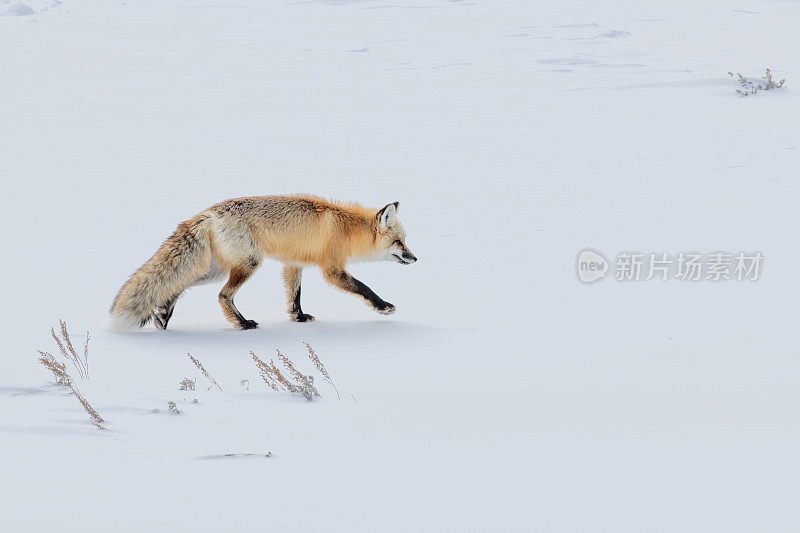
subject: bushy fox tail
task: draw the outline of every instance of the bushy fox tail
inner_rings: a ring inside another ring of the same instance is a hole
[[[173,305],[176,298],[186,289],[210,272],[212,263],[211,230],[211,222],[206,214],[201,214],[180,224],[176,230],[150,259],[132,275],[119,291],[111,308],[112,321],[111,326],[115,329],[129,329],[143,326],[152,318],[154,308]]]

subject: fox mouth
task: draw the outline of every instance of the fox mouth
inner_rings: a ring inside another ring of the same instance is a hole
[[[416,257],[414,257],[407,259],[404,257],[393,253],[392,256],[400,263],[406,265],[416,262]]]

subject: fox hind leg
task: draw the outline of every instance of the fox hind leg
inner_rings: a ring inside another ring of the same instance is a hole
[[[177,297],[174,297],[163,305],[155,308],[153,314],[154,325],[159,329],[163,330],[167,329],[167,325],[173,313],[175,305],[177,301]]]
[[[286,289],[288,304],[288,312],[292,321],[299,322],[309,322],[314,320],[314,316],[302,312],[300,300],[301,288],[302,268],[291,265],[285,265],[283,268],[283,278]]]
[[[233,325],[244,330],[258,328],[258,323],[252,320],[248,320],[239,312],[234,303],[234,296],[239,289],[252,275],[259,266],[259,261],[252,259],[231,269],[228,281],[222,289],[218,297],[219,302],[226,317]]]

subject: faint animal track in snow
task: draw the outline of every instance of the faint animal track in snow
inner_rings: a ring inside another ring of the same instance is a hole
[[[40,394],[49,392],[46,388],[42,387],[15,387],[0,387],[0,396],[8,395],[9,396],[20,396],[25,395]]]
[[[596,23],[592,22],[593,23],[579,23],[559,25],[553,26],[555,28],[587,28],[600,27],[600,25]]]
[[[599,90],[628,90],[654,88],[692,88],[707,87],[726,86],[730,84],[729,78],[710,78],[676,81],[651,82],[647,83],[607,86],[596,86],[566,89],[569,91]]]
[[[396,39],[392,39],[377,41],[373,41],[365,43],[367,45],[382,44],[386,44],[400,42],[404,42],[408,40],[404,38],[398,38]]]
[[[589,41],[603,39],[614,39],[628,37],[634,35],[630,32],[622,30],[611,30],[604,32],[600,33],[592,37],[572,37],[566,38],[567,40],[582,41]]]
[[[537,63],[544,64],[567,65],[590,65],[599,64],[599,62],[594,60],[582,58],[552,58],[550,59],[545,59],[537,60]]]
[[[597,35],[597,38],[616,38],[627,37],[632,35],[630,32],[621,30],[612,30],[610,31],[601,33]]]
[[[645,67],[648,65],[636,63],[629,63],[609,64],[605,64],[597,63],[599,64],[589,65],[590,67],[599,68],[640,68]]]
[[[410,9],[414,10],[427,9],[440,9],[444,6],[417,6],[395,5],[383,5],[381,6],[369,6],[362,9],[393,9],[391,8],[398,9]]]
[[[198,458],[204,460],[229,459],[257,458],[268,458],[272,456],[272,452],[268,452],[264,454],[258,453],[232,453],[212,455],[204,456]]]

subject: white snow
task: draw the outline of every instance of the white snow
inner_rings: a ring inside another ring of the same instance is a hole
[[[17,2],[6,9],[3,15],[8,16],[19,16],[32,15],[36,12],[28,5],[21,2]]]
[[[800,250],[796,243],[800,50],[796,39],[797,3],[751,0],[747,2],[451,1],[444,0],[287,2],[162,0],[30,2],[37,17],[0,17],[0,181],[2,188],[3,353],[0,357],[0,519],[3,531],[315,531],[771,531],[792,529],[797,498],[800,370],[796,304]],[[268,261],[237,295],[237,307],[261,328],[245,332],[231,329],[216,303],[220,283],[193,288],[178,303],[168,329],[122,334],[103,330],[115,291],[181,222],[225,197],[304,192],[380,207],[396,200],[417,264],[353,264],[351,272],[398,309],[386,317],[325,284],[317,270],[304,271],[302,308],[317,320],[298,324],[287,319],[279,265]],[[601,252],[760,251],[766,259],[757,282],[599,281],[587,287],[576,276],[576,258],[584,248]],[[48,330],[66,319],[79,352],[88,329],[90,379],[76,384],[106,421],[100,431],[36,361],[36,350],[58,351]],[[322,398],[311,401],[265,388],[249,352],[269,361],[278,348],[307,373],[314,370],[301,341],[315,347],[342,396],[317,377]],[[767,66],[787,85],[740,99],[728,70],[757,78]],[[186,354],[199,358],[224,391],[212,390]],[[177,390],[186,377],[197,380],[197,391]]]

